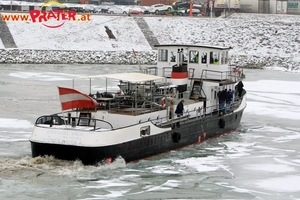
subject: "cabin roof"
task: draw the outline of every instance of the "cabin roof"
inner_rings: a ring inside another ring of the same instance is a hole
[[[81,79],[86,78],[90,78],[88,79],[95,78],[107,78],[124,81],[125,82],[130,82],[134,83],[141,82],[150,81],[161,80],[165,80],[166,82],[166,78],[164,77],[153,75],[146,74],[140,73],[119,73],[117,74],[109,74],[97,75],[85,77],[80,77]]]
[[[158,44],[160,45],[155,45],[153,46],[158,48],[165,47],[179,47],[181,48],[186,47],[201,48],[210,49],[225,50],[229,50],[233,48],[230,46],[218,46],[197,44]]]

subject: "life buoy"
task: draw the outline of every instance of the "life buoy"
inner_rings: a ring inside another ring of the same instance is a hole
[[[225,120],[224,119],[220,119],[218,123],[219,127],[220,128],[224,129],[225,127]]]
[[[179,142],[181,139],[181,134],[177,132],[174,132],[172,135],[172,139],[174,143],[179,143]]]
[[[166,102],[166,100],[164,96],[163,99],[162,97],[160,104],[161,102],[161,106],[165,106]]]

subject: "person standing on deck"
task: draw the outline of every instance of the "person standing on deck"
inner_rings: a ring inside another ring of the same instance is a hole
[[[237,83],[237,88],[239,97],[243,96],[242,95],[244,85],[243,85],[242,81],[239,81],[238,85]]]
[[[223,114],[225,110],[225,106],[227,95],[227,89],[224,89],[226,90],[221,90],[223,91],[219,92],[218,98],[219,96],[219,106],[220,114]]]
[[[227,92],[226,107],[226,113],[230,112],[231,107],[231,103],[233,99],[233,94],[230,88],[228,92]]]
[[[176,108],[175,112],[177,115],[177,117],[179,117],[183,116],[184,106],[184,100],[181,100],[178,104]],[[180,127],[180,122],[179,121],[176,123],[177,127]]]

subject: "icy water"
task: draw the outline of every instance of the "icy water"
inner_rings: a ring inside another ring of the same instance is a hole
[[[89,75],[137,70],[138,66],[55,65],[0,65],[0,199],[153,199],[269,199],[273,200],[294,199],[300,199],[300,79],[300,73],[264,70],[246,70],[245,88],[248,93],[248,103],[240,126],[236,132],[195,146],[191,146],[178,151],[174,151],[135,163],[125,164],[121,158],[110,164],[97,167],[91,166],[83,166],[79,161],[71,162],[62,161],[51,158],[31,158],[31,152],[29,139],[33,125],[37,117],[44,114],[51,114],[60,111],[57,86],[72,87],[72,79],[80,75]],[[88,82],[84,84],[80,82],[78,86],[87,93]]]

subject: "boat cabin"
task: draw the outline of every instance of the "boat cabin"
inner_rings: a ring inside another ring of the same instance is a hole
[[[201,78],[203,70],[229,71],[228,60],[228,51],[233,48],[226,46],[220,46],[198,45],[176,45],[172,44],[170,45],[154,45],[157,49],[157,61],[158,75],[168,77],[170,74],[172,66],[177,65],[185,64],[189,73],[190,79],[193,74],[193,78]]]
[[[170,44],[155,45],[154,46],[157,48],[157,70],[156,68],[157,75],[165,77],[173,84],[178,86],[178,91],[181,95],[181,97],[197,101],[204,101],[206,105],[218,109],[218,100],[217,93],[225,89],[235,91],[235,84],[242,79],[243,71],[237,67],[229,65],[228,61],[229,55],[229,51],[233,48],[229,46],[196,45]]]

